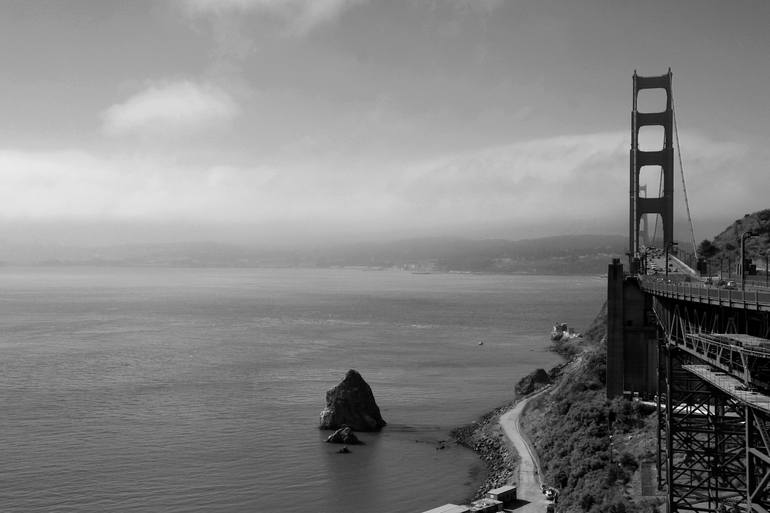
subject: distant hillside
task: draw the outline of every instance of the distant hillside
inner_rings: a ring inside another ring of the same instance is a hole
[[[23,247],[0,244],[0,260],[12,264],[35,265],[169,266],[186,267],[266,267],[270,266],[311,267],[353,267],[399,268],[412,271],[553,274],[589,274],[604,273],[613,256],[623,255],[625,238],[618,236],[592,235],[570,235],[566,236],[512,241],[499,239],[479,240],[456,238],[430,238],[380,242],[356,243],[309,248],[264,248],[204,242],[129,245],[87,248],[39,245]]]
[[[498,239],[481,240],[440,238],[428,239],[414,239],[383,243],[369,243],[343,247],[319,252],[319,265],[340,266],[362,265],[385,267],[401,267],[410,266],[439,271],[558,274],[569,273],[604,273],[613,256],[622,255],[625,239],[620,236],[590,235],[570,235],[565,236],[513,241]]]
[[[756,260],[763,260],[765,254],[770,248],[770,208],[750,214],[746,214],[742,219],[737,220],[718,235],[712,240],[703,240],[699,246],[699,255],[712,260],[721,258],[736,261],[740,260],[740,253],[741,237],[743,233],[751,232],[756,235],[746,239],[745,249],[746,257]]]

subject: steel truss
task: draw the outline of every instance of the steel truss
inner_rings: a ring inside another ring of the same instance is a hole
[[[659,487],[668,489],[668,512],[690,511],[697,512],[740,511],[766,513],[770,508],[770,403],[764,381],[754,379],[757,360],[767,366],[770,354],[751,348],[734,347],[706,333],[736,331],[739,327],[736,321],[748,322],[736,313],[718,310],[700,311],[685,303],[662,301],[657,297],[652,306],[659,325],[658,466]],[[767,319],[753,319],[749,331],[765,330]]]

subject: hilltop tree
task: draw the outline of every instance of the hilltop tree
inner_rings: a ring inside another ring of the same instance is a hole
[[[704,239],[700,244],[698,248],[698,254],[703,258],[710,258],[714,256],[719,252],[719,248],[713,244],[710,240]]]

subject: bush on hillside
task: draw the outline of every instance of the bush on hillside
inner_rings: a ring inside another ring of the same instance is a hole
[[[624,487],[639,469],[639,462],[647,458],[647,454],[637,454],[632,450],[624,450],[613,457],[610,446],[610,434],[620,434],[630,438],[648,429],[639,439],[654,436],[650,427],[655,425],[649,420],[655,409],[638,402],[622,399],[606,400],[606,342],[605,338],[606,306],[584,336],[588,342],[555,386],[551,393],[534,400],[525,418],[525,429],[533,442],[541,463],[545,482],[560,489],[559,512],[628,513],[650,509],[650,505],[636,505],[625,496]]]

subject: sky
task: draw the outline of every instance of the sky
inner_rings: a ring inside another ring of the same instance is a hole
[[[525,238],[573,233],[627,233],[632,75],[661,75],[672,69],[675,109],[689,202],[697,239],[712,237],[738,217],[770,206],[767,168],[770,156],[770,1],[754,1],[350,0],[267,0],[69,1],[0,0],[0,234],[0,241],[93,244],[203,240],[257,244],[291,244],[436,236]],[[676,199],[678,221],[686,218],[681,189]],[[658,177],[644,177],[653,191]],[[653,106],[659,99],[653,95],[642,99]]]

